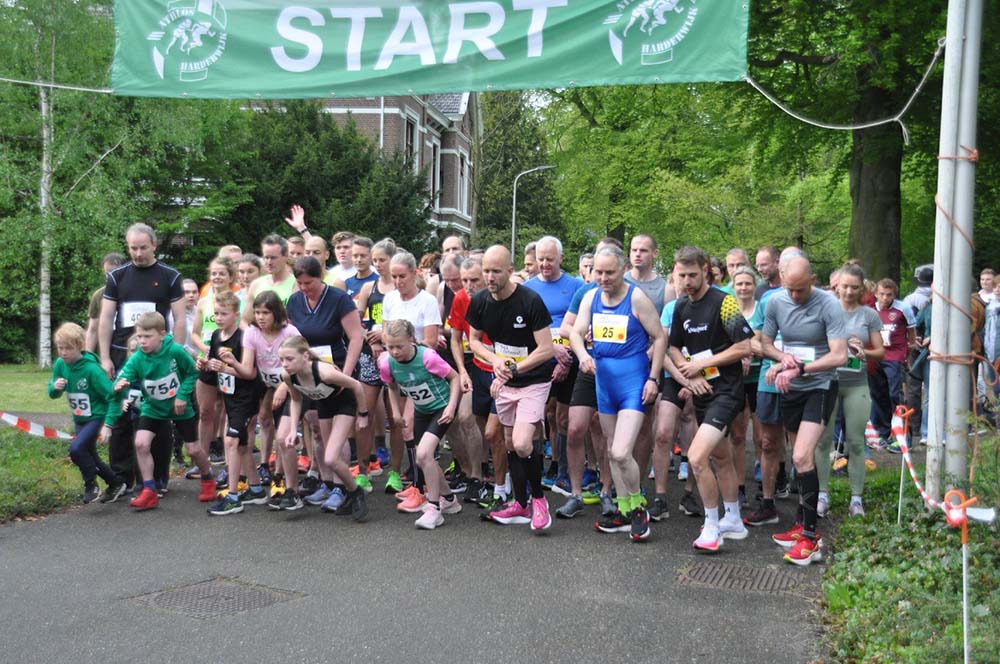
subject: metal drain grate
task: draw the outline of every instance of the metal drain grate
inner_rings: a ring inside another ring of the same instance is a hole
[[[130,598],[132,603],[149,608],[160,609],[200,619],[204,619],[236,614],[263,608],[279,603],[302,597],[303,593],[275,589],[230,578],[220,577],[180,587],[166,589]]]
[[[680,584],[730,590],[770,593],[793,593],[799,590],[803,580],[797,575],[787,571],[774,568],[762,568],[726,563],[701,562],[684,569],[679,574],[678,580]]]

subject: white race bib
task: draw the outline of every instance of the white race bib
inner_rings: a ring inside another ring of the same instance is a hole
[[[593,338],[595,342],[599,342],[619,344],[624,344],[627,339],[628,316],[617,314],[594,314],[592,318],[592,326]]]
[[[158,400],[168,400],[176,397],[180,384],[177,376],[174,372],[160,379],[143,381],[143,388],[145,392],[151,399]]]
[[[569,340],[561,336],[560,328],[550,328],[553,343],[565,346],[569,346],[570,344]]]
[[[85,393],[67,393],[67,397],[69,405],[75,417],[88,417],[92,416],[90,399],[89,395]]]
[[[260,376],[266,387],[271,388],[276,388],[282,383],[281,370],[269,369],[259,369]]]
[[[309,347],[312,354],[322,361],[333,364],[332,349],[330,345],[323,345],[321,346]]]
[[[708,366],[702,372],[704,377],[708,380],[713,380],[719,377],[720,373],[718,368],[714,366]],[[699,361],[711,358],[714,355],[710,349],[705,350],[692,355],[690,359]]]
[[[125,302],[121,304],[122,327],[133,327],[140,316],[145,313],[156,311],[155,303],[151,302]]]
[[[141,406],[142,398],[142,394],[141,390],[135,389],[129,389],[127,400],[129,402],[132,404],[132,408],[138,408]]]
[[[816,357],[816,351],[814,347],[792,347],[786,346],[783,352],[790,354],[797,360],[803,363],[809,363],[815,361]]]
[[[434,400],[433,395],[427,383],[426,382],[415,385],[409,386],[400,386],[401,391],[417,405],[426,405],[431,404]]]
[[[498,342],[494,342],[494,353],[501,357],[513,359],[515,361],[520,361],[525,359],[528,355],[528,348],[521,346],[513,346]]]
[[[221,392],[225,394],[234,394],[235,390],[235,376],[231,374],[220,372],[217,373],[218,379],[218,386]]]

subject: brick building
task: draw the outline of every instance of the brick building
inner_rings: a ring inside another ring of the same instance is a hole
[[[377,97],[323,100],[325,111],[343,118],[344,123],[352,118],[360,133],[370,137],[387,154],[397,151],[412,157],[415,169],[426,169],[432,204],[431,222],[441,235],[457,230],[468,236],[474,224],[474,214],[472,178],[474,166],[472,146],[478,135],[478,97],[476,93],[443,94]]]

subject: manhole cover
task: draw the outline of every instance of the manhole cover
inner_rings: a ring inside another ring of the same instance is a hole
[[[771,593],[785,593],[796,592],[802,583],[799,576],[788,571],[771,568],[761,568],[725,563],[700,562],[680,571],[678,580],[681,584],[731,590]]]
[[[304,596],[303,593],[281,590],[244,582],[237,579],[220,577],[180,587],[166,589],[130,598],[131,602],[142,606],[174,612],[195,618],[203,619],[236,614],[262,608]]]

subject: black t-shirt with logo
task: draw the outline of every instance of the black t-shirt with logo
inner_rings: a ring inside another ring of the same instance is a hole
[[[743,316],[738,302],[734,297],[712,286],[699,301],[693,301],[685,294],[676,303],[669,339],[670,347],[687,348],[687,355],[696,359],[699,354],[707,351],[714,355],[721,353],[736,343],[753,337],[753,332]],[[715,368],[717,375],[710,368],[706,375],[715,393],[738,389],[743,383],[742,364],[738,362]]]
[[[493,342],[495,354],[520,361],[537,348],[534,332],[549,329],[552,319],[541,297],[532,290],[516,285],[512,294],[504,300],[496,300],[486,288],[473,295],[466,318],[470,326],[486,333]],[[552,381],[553,362],[546,362],[539,366],[519,374],[507,384],[513,388]]]
[[[171,304],[184,297],[181,275],[177,270],[157,260],[152,266],[141,267],[128,263],[110,272],[107,276],[103,297],[117,303],[117,314],[111,343],[113,347],[124,349],[130,336],[133,334],[135,322],[141,314],[150,311],[156,311],[164,317],[167,331],[172,330]]]

